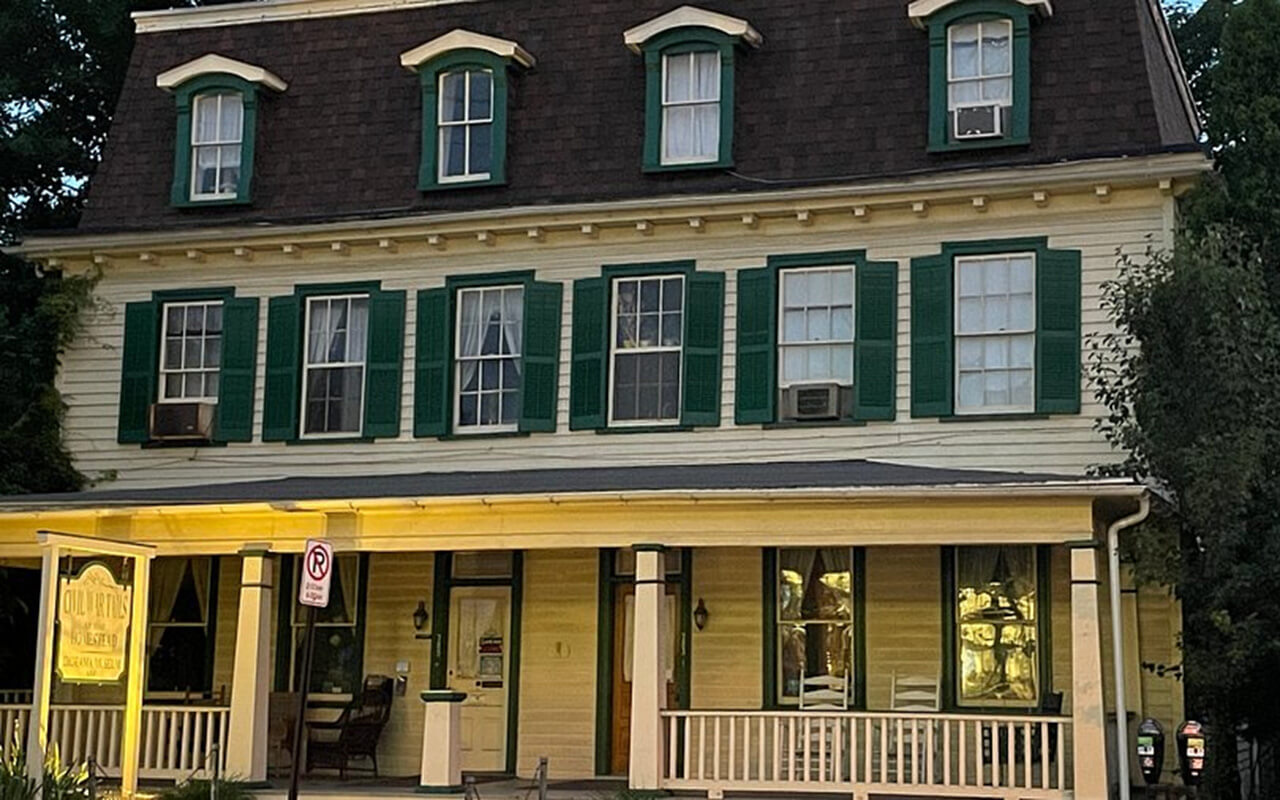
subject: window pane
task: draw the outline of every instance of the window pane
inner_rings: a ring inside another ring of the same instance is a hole
[[[982,75],[999,75],[1011,72],[1011,58],[1010,33],[1008,24],[1000,22],[987,22],[982,25],[982,49],[981,57]]]
[[[957,589],[956,608],[959,647],[958,692],[961,703],[975,705],[1033,705],[1038,697],[1036,624],[1037,614],[1035,552],[1033,547],[963,547],[956,550]]]
[[[476,71],[470,73],[470,112],[468,118],[472,120],[483,120],[491,118],[492,112],[492,75],[486,71]]]
[[[696,154],[694,108],[690,106],[678,106],[664,109],[663,131],[664,153],[668,159],[687,159]]]
[[[787,272],[783,274],[784,294],[784,305],[789,308],[802,307],[808,303],[808,287],[807,272]],[[817,302],[822,298],[815,298]]]
[[[467,126],[448,126],[440,128],[441,144],[441,173],[443,177],[466,175],[467,133]]]
[[[951,42],[951,57],[950,74],[952,78],[974,77],[979,75],[979,26],[975,24],[952,25],[949,30]]]
[[[192,144],[198,144],[216,141],[218,130],[218,95],[201,95],[196,97],[194,105],[194,120],[192,134]]]
[[[1007,104],[1011,102],[1012,90],[1011,78],[998,78],[981,81],[981,97],[984,102]]]
[[[222,95],[220,123],[218,133],[219,140],[223,142],[239,142],[242,137],[243,111],[241,94],[226,94]]]
[[[683,291],[683,279],[678,277],[673,278],[668,278],[663,280],[663,286],[662,307],[664,311],[678,311],[682,309]]]
[[[694,53],[694,61],[693,100],[719,100],[720,71],[720,53],[713,50]]]
[[[349,300],[349,315],[347,320],[348,342],[347,361],[360,362],[365,362],[367,347],[368,311],[368,297],[357,297]]]
[[[240,172],[240,145],[235,145],[221,146],[221,168],[218,175],[218,192],[222,194],[233,194],[237,192]]]
[[[806,335],[807,325],[806,311],[800,310],[789,310],[783,313],[783,342],[797,342],[804,341]]]
[[[680,54],[664,56],[665,73],[666,73],[664,102],[670,103],[687,101],[692,98],[693,86],[691,58],[689,54]]]
[[[853,381],[853,373],[854,359],[852,346],[841,346],[832,348],[832,368],[831,379],[844,385],[851,385]]]
[[[197,147],[196,152],[196,194],[216,194],[218,190],[218,178],[217,169],[218,147]]]
[[[719,116],[720,108],[718,103],[706,105],[694,106],[694,130],[695,152],[699,157],[714,159],[719,156],[720,125]]]
[[[831,301],[833,305],[853,305],[853,272],[849,269],[838,269],[832,273]]]
[[[830,311],[826,308],[816,308],[809,311],[807,315],[807,338],[811,341],[823,341],[831,339]]]
[[[492,159],[492,125],[487,123],[470,126],[470,174],[480,175],[490,172]]]
[[[466,72],[454,72],[443,75],[441,79],[440,106],[440,121],[445,122],[463,121],[465,117],[466,90]]]

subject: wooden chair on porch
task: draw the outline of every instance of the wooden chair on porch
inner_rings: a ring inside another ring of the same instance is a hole
[[[338,769],[340,779],[344,780],[353,760],[364,759],[370,761],[373,775],[378,776],[377,747],[382,731],[390,717],[393,683],[393,678],[379,675],[372,675],[366,677],[361,691],[333,722],[307,722],[309,731],[306,749],[306,764],[308,773],[317,768]],[[361,767],[361,771],[371,771],[368,767]]]
[[[891,769],[896,768],[897,758],[908,759],[903,771],[904,775],[912,775],[914,783],[924,783],[927,777],[926,758],[937,757],[941,747],[941,742],[937,730],[933,729],[933,754],[927,752],[929,736],[934,720],[920,719],[906,725],[899,719],[895,724],[901,728],[902,740],[902,753],[898,752],[898,729],[889,731],[887,738]],[[891,677],[891,710],[897,712],[920,712],[924,714],[935,714],[941,709],[940,686],[938,676],[900,674],[896,669]],[[910,763],[912,752],[919,752],[920,756],[916,763]],[[918,750],[914,745],[915,741],[919,741]]]

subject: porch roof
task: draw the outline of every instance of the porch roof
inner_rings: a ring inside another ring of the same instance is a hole
[[[1020,488],[1104,494],[1136,494],[1142,489],[1127,479],[1103,479],[1067,475],[940,468],[861,460],[774,462],[442,472],[378,475],[300,476],[241,482],[168,487],[108,489],[67,493],[20,495],[0,498],[0,512],[102,507],[177,506],[430,498],[618,494],[665,492],[764,492],[818,490],[919,490]]]

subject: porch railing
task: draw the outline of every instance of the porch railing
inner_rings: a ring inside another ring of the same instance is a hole
[[[144,779],[181,779],[189,776],[208,777],[213,773],[213,755],[216,743],[220,771],[225,767],[229,717],[229,709],[225,707],[148,705],[143,707],[139,775]],[[91,756],[109,776],[120,775],[121,759],[120,745],[125,710],[123,705],[55,705],[50,710],[49,742],[57,745],[63,762],[83,762]],[[0,705],[0,723],[6,732],[4,747],[6,751],[13,746],[13,731],[17,725],[25,742],[26,727],[30,718],[30,705]]]
[[[667,745],[663,789],[707,791],[713,795],[728,790],[843,792],[897,795],[952,795],[1060,800],[1071,787],[1068,763],[1070,723],[1069,717],[792,711],[774,712],[695,711],[664,710]]]

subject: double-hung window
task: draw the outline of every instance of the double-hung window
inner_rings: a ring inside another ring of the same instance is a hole
[[[610,418],[613,423],[674,423],[680,420],[681,380],[683,345],[684,275],[615,278],[612,289],[613,350],[612,354]]]
[[[462,69],[441,73],[439,77],[439,140],[438,179],[441,183],[489,180],[492,160],[494,95],[493,71],[488,69]]]
[[[222,358],[222,329],[223,305],[221,300],[164,303],[162,314],[162,323],[159,402],[217,402]]]
[[[156,558],[151,568],[150,604],[148,622],[148,644],[147,687],[149,692],[179,692],[200,695],[212,689],[213,677],[209,668],[212,649],[210,609],[216,607],[214,558],[209,557]]]
[[[955,408],[957,413],[1030,412],[1035,410],[1035,360],[1036,340],[1035,253],[955,257],[955,342],[956,385]]]
[[[993,547],[959,547],[955,549],[954,601],[956,702],[961,706],[1011,707],[1034,707],[1040,702],[1040,615],[1036,548],[1029,546],[997,546]]]
[[[311,296],[306,301],[303,373],[303,431],[305,435],[360,434],[362,426],[364,385],[368,335],[369,299],[367,295]]]
[[[717,50],[697,50],[664,55],[662,61],[663,74],[662,91],[662,141],[661,164],[667,165],[717,161],[720,157],[721,73],[721,53]]]
[[[790,548],[777,550],[776,595],[777,698],[770,700],[783,704],[797,704],[802,708],[847,708],[854,700],[854,591],[853,552],[848,548]]]
[[[958,140],[1003,136],[1010,128],[1010,115],[1013,103],[1013,56],[1012,51],[1013,25],[1009,19],[1000,18],[980,21],[953,24],[948,29],[948,107],[953,137]]]
[[[779,346],[780,388],[809,383],[834,383],[848,387],[853,385],[854,355],[854,266],[839,266],[780,270]]]
[[[244,131],[244,112],[242,94],[220,91],[195,96],[193,103],[193,121],[191,135],[191,159],[192,171],[190,200],[194,201],[228,199],[236,198],[239,190],[241,159]]]
[[[508,432],[517,430],[521,414],[522,361],[524,328],[524,287],[520,285],[462,288],[457,293],[457,328],[455,338],[455,430],[460,433],[477,432]]]
[[[322,694],[351,694],[360,690],[364,641],[362,616],[367,588],[363,585],[367,579],[367,555],[346,553],[335,556],[330,585],[330,600],[328,606],[316,610],[316,631],[309,691]],[[290,566],[294,574],[292,594],[288,595],[291,610],[289,630],[290,691],[298,691],[301,687],[301,671],[304,655],[307,610],[297,602],[301,558],[295,556]]]

